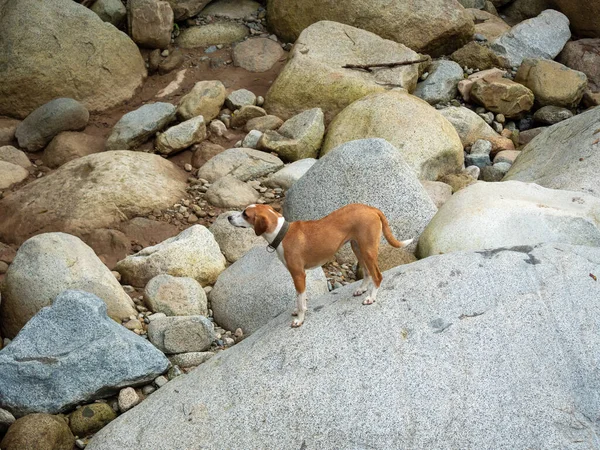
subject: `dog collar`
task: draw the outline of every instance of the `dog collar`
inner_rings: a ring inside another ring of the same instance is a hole
[[[288,230],[290,226],[290,223],[284,220],[283,224],[280,230],[273,241],[267,246],[267,251],[272,252],[274,252],[281,243],[287,233]]]

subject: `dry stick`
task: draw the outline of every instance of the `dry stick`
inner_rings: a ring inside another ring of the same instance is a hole
[[[398,62],[386,63],[364,64],[347,64],[341,67],[343,68],[354,69],[361,69],[370,72],[372,71],[371,68],[391,68],[400,66],[416,64],[430,60],[427,58],[422,58],[422,59],[411,61]]]

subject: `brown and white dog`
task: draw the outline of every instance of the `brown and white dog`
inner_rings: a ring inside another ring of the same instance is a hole
[[[377,263],[379,244],[382,231],[387,241],[395,248],[403,247],[411,243],[412,239],[400,242],[393,236],[386,217],[379,209],[361,204],[351,204],[338,209],[320,220],[286,222],[283,216],[267,205],[250,205],[243,212],[228,216],[230,224],[238,227],[253,228],[257,236],[262,235],[277,254],[292,276],[297,294],[297,307],[293,314],[296,318],[292,321],[292,327],[298,327],[303,324],[307,308],[306,293],[305,270],[319,267],[331,260],[342,245],[349,242],[365,275],[359,288],[353,293],[356,297],[366,292],[370,281],[373,287],[362,304],[369,305],[375,302],[378,289],[383,279]]]

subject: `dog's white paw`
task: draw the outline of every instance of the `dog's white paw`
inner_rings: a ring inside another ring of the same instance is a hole
[[[367,289],[358,288],[354,291],[353,295],[356,296],[360,296],[365,293]]]
[[[296,328],[301,326],[303,324],[303,320],[296,319],[292,322],[291,326],[292,328]]]
[[[372,305],[375,301],[375,299],[374,299],[369,296],[363,301],[363,305]]]
[[[298,314],[298,310],[296,309],[294,309],[291,315],[293,316],[297,316]]]

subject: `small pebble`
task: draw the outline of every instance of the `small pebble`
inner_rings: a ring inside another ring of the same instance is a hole
[[[229,337],[225,337],[224,340],[225,345],[227,346],[231,346],[235,344],[235,340]]]
[[[237,328],[235,331],[234,336],[238,338],[244,337],[243,336],[243,330],[241,328]]]
[[[193,168],[191,164],[185,164],[184,166],[184,170],[188,172],[190,172],[194,169]]]
[[[170,50],[166,49],[161,52],[161,56],[165,57],[169,56],[169,51]]]
[[[260,96],[257,96],[256,101],[256,106],[261,106],[263,105],[265,100],[264,97]]]
[[[140,402],[140,398],[135,389],[130,387],[122,389],[119,393],[118,398],[119,411],[124,412],[136,406]]]
[[[161,375],[154,380],[154,383],[158,389],[162,387],[166,384],[168,383],[168,381],[166,377]]]
[[[84,441],[82,439],[78,439],[75,441],[75,445],[80,449],[85,449],[86,445]]]
[[[148,395],[149,395],[156,391],[156,387],[152,385],[147,385],[142,388],[142,393],[147,396]]]

